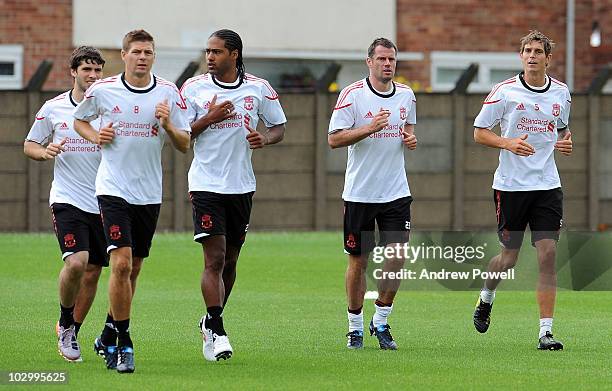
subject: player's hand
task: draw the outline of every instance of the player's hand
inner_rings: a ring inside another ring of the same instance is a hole
[[[217,99],[217,95],[215,94],[209,104],[209,109],[207,115],[208,120],[212,123],[216,123],[221,122],[226,119],[231,117],[235,114],[234,110],[234,106],[231,101],[225,101],[219,104],[216,104]]]
[[[508,139],[506,144],[505,149],[519,156],[524,156],[526,157],[534,154],[535,152],[534,147],[525,141],[528,138],[528,134],[524,134],[517,138]]]
[[[53,159],[61,153],[65,151],[64,147],[63,147],[67,140],[67,136],[58,144],[54,143],[50,143],[46,148],[44,152],[43,157],[44,160],[48,160]]]
[[[567,131],[563,138],[563,139],[557,141],[555,144],[554,148],[564,155],[568,156],[571,155],[573,148],[573,143],[571,137],[571,132]]]
[[[101,146],[106,144],[110,144],[113,140],[115,135],[114,129],[112,128],[113,124],[111,121],[109,124],[104,127],[100,128],[100,130],[98,136],[98,144]]]
[[[164,129],[168,128],[169,119],[170,115],[170,108],[168,104],[168,100],[164,98],[164,101],[157,104],[155,108],[155,116],[159,121],[161,125]]]
[[[403,141],[404,145],[409,149],[411,150],[415,150],[417,146],[417,140],[416,135],[408,133],[404,131],[402,133]]]
[[[266,145],[268,141],[266,136],[258,132],[245,123],[245,127],[246,127],[249,133],[247,134],[246,138],[249,143],[249,149],[257,149],[262,148]]]
[[[372,120],[370,124],[370,133],[372,134],[377,132],[389,125],[388,119],[391,113],[387,110],[382,110],[376,114]]]

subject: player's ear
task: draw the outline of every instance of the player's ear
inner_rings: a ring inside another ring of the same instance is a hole
[[[125,57],[127,53],[125,50],[121,49],[121,59],[124,60],[125,60]]]
[[[238,50],[234,50],[230,52],[230,57],[235,60],[237,60],[238,56],[239,55]]]
[[[74,78],[76,78],[77,74],[77,70],[71,68],[70,71],[71,76]]]

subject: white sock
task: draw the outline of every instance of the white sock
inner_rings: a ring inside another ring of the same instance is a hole
[[[363,332],[364,325],[363,316],[363,310],[358,314],[356,315],[347,311],[349,327],[349,332],[351,332],[357,330]]]
[[[489,289],[485,287],[480,291],[480,296],[481,300],[485,303],[492,304],[494,300],[495,296],[495,290],[489,290]]]
[[[552,332],[553,318],[541,318],[540,321],[540,325],[539,338],[543,337],[546,333],[547,332],[553,333]]]
[[[392,311],[393,306],[394,305],[381,307],[375,304],[375,313],[373,317],[373,323],[375,327],[388,324],[387,318]]]

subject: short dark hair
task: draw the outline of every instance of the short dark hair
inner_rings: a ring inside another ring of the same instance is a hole
[[[236,62],[236,67],[238,71],[238,75],[239,79],[243,79],[245,72],[245,67],[243,61],[243,54],[242,56],[243,44],[241,38],[237,32],[227,29],[222,29],[216,31],[211,34],[209,38],[216,37],[220,39],[224,40],[224,47],[229,50],[230,53],[235,50],[238,51],[238,56]]]
[[[542,43],[546,57],[551,53],[553,48],[554,48],[555,44],[552,40],[542,33],[536,30],[531,30],[527,35],[521,38],[520,43],[521,44],[519,53],[523,52],[525,45],[533,41],[537,41]]]
[[[151,42],[154,48],[155,46],[154,40],[152,35],[142,29],[134,30],[127,33],[124,37],[122,43],[122,48],[125,52],[128,50],[132,42]]]
[[[104,66],[105,62],[99,50],[93,47],[89,46],[78,46],[72,53],[69,60],[71,69],[76,71],[83,61],[87,63],[95,63]]]
[[[396,46],[393,42],[388,39],[384,38],[376,38],[369,47],[368,50],[368,56],[369,58],[373,58],[375,49],[377,46],[382,46],[389,49],[393,48],[397,54],[397,50],[398,51]]]

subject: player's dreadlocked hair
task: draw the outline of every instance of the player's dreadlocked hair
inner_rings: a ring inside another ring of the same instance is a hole
[[[231,30],[227,29],[222,29],[212,33],[210,37],[216,37],[220,39],[224,40],[224,47],[228,49],[230,53],[235,50],[238,52],[238,56],[236,60],[236,65],[238,73],[239,80],[243,80],[245,73],[245,67],[243,61],[242,51],[243,47],[242,41],[239,35],[235,32]]]

